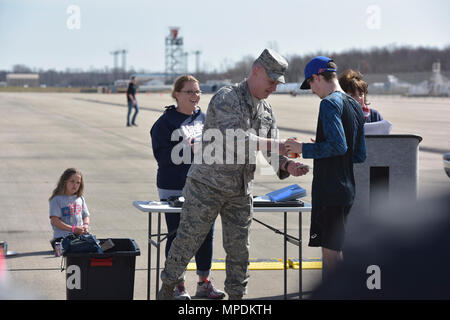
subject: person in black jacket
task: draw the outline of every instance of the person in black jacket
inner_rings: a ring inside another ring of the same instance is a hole
[[[177,101],[177,105],[168,106],[163,114],[154,124],[150,131],[153,153],[158,163],[157,184],[160,200],[166,199],[171,196],[181,196],[188,171],[193,160],[193,150],[195,146],[195,142],[201,140],[202,131],[205,119],[205,115],[198,106],[201,93],[198,80],[194,76],[186,75],[178,78],[175,82],[172,97]],[[195,257],[199,281],[197,287],[196,296],[211,299],[221,299],[225,296],[224,292],[216,289],[209,279],[212,261],[214,223]],[[167,241],[165,253],[167,257],[172,242],[176,235],[176,231],[180,222],[180,213],[164,213],[169,234]],[[174,299],[191,299],[183,283],[175,288]],[[174,149],[181,141],[189,148]],[[190,155],[182,154],[188,151]]]
[[[128,111],[127,114],[127,125],[128,127],[132,125],[137,126],[136,122],[135,124],[136,117],[139,111],[139,109],[135,95],[136,95],[136,80],[135,76],[132,76],[128,87],[127,94]],[[135,111],[134,114],[132,118],[132,120],[130,125],[130,118],[131,112],[134,107]]]

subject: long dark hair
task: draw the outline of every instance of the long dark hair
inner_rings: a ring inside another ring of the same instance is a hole
[[[82,174],[78,169],[74,168],[69,168],[64,171],[59,180],[56,187],[53,191],[51,197],[48,199],[50,200],[56,196],[59,195],[64,195],[66,184],[73,174],[79,174],[81,177],[81,181],[80,186],[76,194],[78,198],[79,197],[83,195],[84,187],[83,175]]]

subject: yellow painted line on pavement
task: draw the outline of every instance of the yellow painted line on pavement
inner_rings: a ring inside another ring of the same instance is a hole
[[[283,270],[283,263],[282,259],[250,259],[249,270]],[[302,266],[303,270],[322,269],[322,259],[318,258],[302,258]],[[219,270],[224,271],[226,263],[225,264],[225,259],[213,259],[212,263],[211,270]],[[288,258],[287,261],[287,269],[294,269],[298,271],[299,267],[298,258],[293,259]],[[195,259],[192,259],[188,265],[187,270],[190,271],[196,271],[196,266]]]
[[[322,259],[320,258],[303,258],[302,261],[302,270],[322,269]],[[297,270],[299,269],[299,259],[295,258],[296,259],[288,259],[288,261],[290,268]]]

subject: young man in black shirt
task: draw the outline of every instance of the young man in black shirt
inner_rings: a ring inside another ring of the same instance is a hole
[[[312,199],[311,225],[309,246],[316,247],[322,247],[323,265],[323,275],[328,276],[343,261],[343,254],[342,250],[344,242],[346,221],[355,197],[355,182],[353,168],[353,164],[364,162],[366,158],[366,150],[364,134],[364,117],[361,107],[358,102],[344,92],[340,86],[336,75],[337,67],[332,59],[322,56],[317,56],[309,61],[305,68],[305,79],[300,89],[311,89],[313,93],[322,99],[320,104],[315,143],[303,143],[292,140],[288,140],[285,145],[288,152],[302,154],[303,158],[314,158],[313,179],[311,193]]]
[[[136,86],[135,88],[136,82],[136,77],[132,76],[128,87],[127,94],[128,109],[127,118],[127,125],[128,127],[132,125],[137,126],[135,122],[137,114],[138,114],[139,110],[136,98],[135,99],[136,90]],[[135,110],[134,114],[130,125],[130,117],[132,109],[133,107]]]

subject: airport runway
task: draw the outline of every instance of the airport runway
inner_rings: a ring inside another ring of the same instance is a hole
[[[91,232],[99,238],[134,238],[141,249],[141,254],[136,260],[135,299],[146,299],[147,251],[147,216],[131,206],[134,200],[154,200],[158,198],[155,184],[157,166],[152,154],[149,133],[150,128],[166,106],[175,103],[168,93],[139,94],[137,98],[140,106],[140,112],[137,118],[138,127],[126,127],[125,94],[6,93],[0,93],[0,200],[1,208],[0,240],[6,240],[10,250],[17,251],[19,255],[6,259],[9,284],[16,289],[17,297],[52,299],[66,299],[65,273],[60,271],[61,259],[53,257],[49,242],[52,236],[48,215],[48,199],[61,173],[68,167],[77,167],[83,172],[85,181],[85,196],[91,215]],[[372,106],[393,124],[393,134],[416,134],[422,136],[419,155],[419,197],[424,198],[449,187],[450,179],[445,175],[442,165],[442,153],[450,151],[450,98],[410,98],[395,96],[369,96]],[[282,138],[295,136],[304,141],[314,138],[318,110],[319,98],[311,95],[292,97],[288,95],[273,95],[269,99],[273,106]],[[283,270],[251,270],[247,299],[281,299],[283,292]],[[253,222],[251,233],[251,258],[258,259],[282,258],[283,237]],[[260,165],[255,180],[254,195],[260,195],[289,184],[297,183],[309,191],[305,201],[309,202],[312,175],[280,181]],[[303,214],[303,258],[321,258],[320,249],[307,247],[309,232],[309,214]],[[304,270],[303,275],[303,291],[310,292],[321,280],[321,270]],[[214,259],[225,258],[222,242],[221,224],[218,218],[215,229]],[[298,298],[297,270],[288,270],[288,298]],[[282,228],[282,215],[265,213],[257,215],[259,219],[278,228]],[[187,288],[193,295],[197,276],[191,270],[187,275]],[[224,271],[213,271],[212,277],[217,287],[223,288]],[[289,217],[289,233],[298,234],[297,217],[293,213]],[[297,247],[288,244],[288,257],[297,258]],[[205,112],[211,95],[203,95],[200,104]],[[312,165],[312,160],[304,159],[304,163]]]

